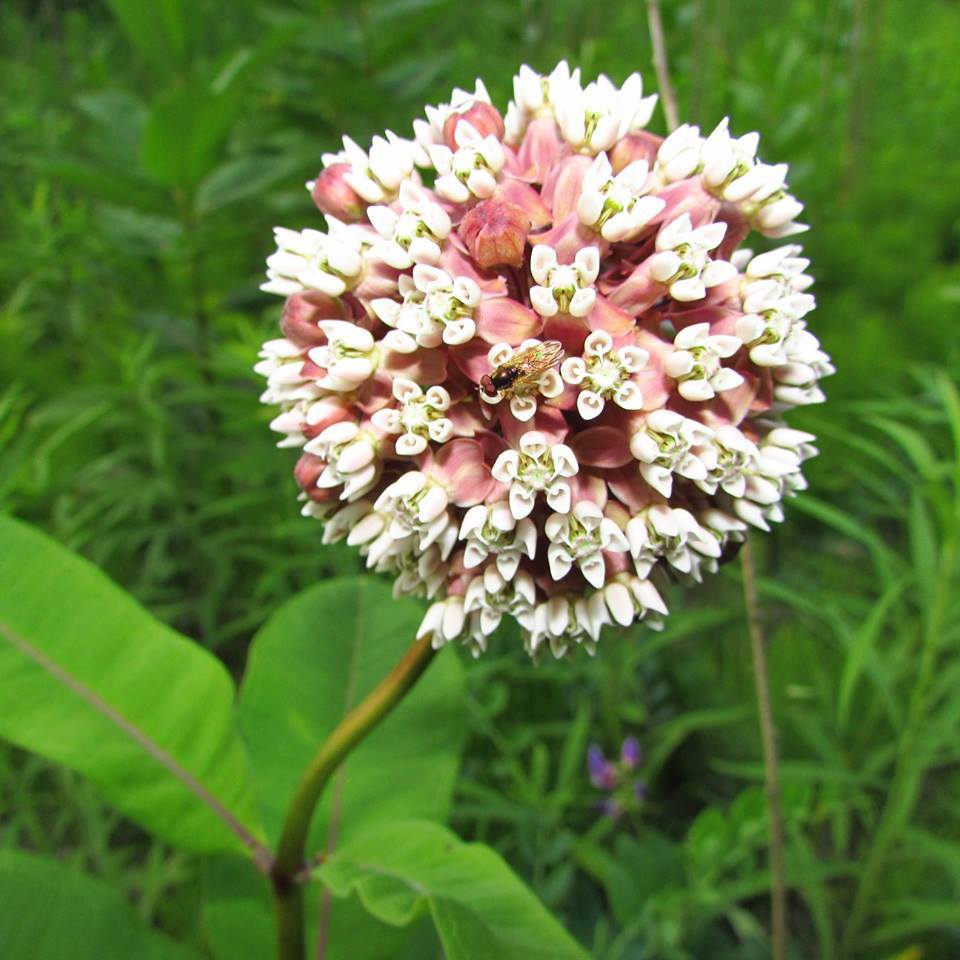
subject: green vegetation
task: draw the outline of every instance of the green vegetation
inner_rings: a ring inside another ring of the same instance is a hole
[[[303,186],[344,131],[362,143],[387,126],[403,135],[423,107],[482,76],[501,105],[520,62],[546,70],[562,57],[619,81],[636,68],[656,87],[642,3],[540,2],[249,0],[5,0],[0,22],[0,505],[107,572],[149,615],[90,569],[18,523],[0,523],[0,620],[63,661],[113,705],[150,715],[141,659],[156,649],[153,689],[167,682],[180,726],[152,731],[158,743],[228,799],[230,808],[272,840],[299,769],[333,721],[310,698],[336,689],[352,637],[348,624],[322,632],[347,609],[381,611],[393,603],[384,585],[344,578],[282,606],[303,589],[361,570],[352,549],[320,546],[320,526],[299,516],[290,451],[276,451],[252,367],[261,341],[274,333],[280,301],[257,291],[274,224],[308,226],[319,221]],[[808,468],[810,491],[789,504],[786,524],[754,542],[781,754],[791,955],[796,960],[952,960],[960,954],[960,421],[960,7],[950,0],[670,1],[663,10],[681,116],[708,129],[729,113],[735,133],[759,129],[764,159],[791,162],[791,188],[805,203],[818,306],[810,322],[840,371],[824,384],[830,400],[791,421],[819,435],[822,454]],[[599,960],[754,960],[769,956],[768,825],[739,564],[696,590],[672,592],[667,630],[608,635],[596,656],[533,667],[509,634],[477,663],[445,651],[410,701],[354,755],[357,818],[389,805],[378,850],[399,856],[388,823],[405,822],[404,842],[424,860],[405,891],[375,883],[361,830],[345,820],[342,848],[323,866],[307,900],[308,924],[328,937],[327,957],[459,957],[453,931],[466,922],[465,891],[429,862],[437,849],[453,848],[512,924],[510,945],[537,943],[557,957],[579,953],[548,913]],[[38,900],[52,905],[36,922],[74,924],[79,901],[127,937],[129,955],[254,960],[272,951],[265,886],[234,856],[240,845],[175,781],[151,780],[96,721],[49,715],[47,682],[0,647],[0,736],[0,814],[0,956],[57,960],[64,941],[17,941]],[[644,800],[616,821],[598,814],[584,759],[591,741],[613,754],[628,734],[641,740]],[[419,611],[393,608],[361,660],[362,685],[369,689],[406,645]],[[482,956],[514,956],[473,918]],[[244,680],[237,719],[230,715],[230,675]],[[525,911],[521,878],[546,906]],[[116,763],[135,781],[118,787],[109,776]],[[257,653],[288,644],[268,669]]]

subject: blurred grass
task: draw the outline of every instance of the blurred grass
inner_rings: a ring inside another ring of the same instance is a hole
[[[282,600],[322,577],[359,567],[352,550],[320,546],[318,526],[299,518],[289,456],[274,449],[251,369],[259,343],[274,331],[279,304],[256,291],[274,223],[306,227],[318,219],[302,186],[343,131],[362,142],[387,126],[403,135],[422,108],[481,75],[502,106],[519,62],[546,70],[561,57],[619,80],[636,68],[655,86],[642,4],[488,3],[470,9],[451,0],[350,2],[177,0],[89,2],[5,0],[0,22],[0,502],[94,560],[156,612],[239,668],[247,638]],[[685,0],[662,4],[682,116],[708,129],[729,113],[735,132],[760,129],[764,159],[791,162],[791,184],[815,229],[803,238],[817,277],[814,329],[837,363],[827,405],[794,418],[821,436],[823,455],[809,466],[811,491],[789,509],[788,524],[761,542],[764,603],[787,789],[791,929],[798,958],[891,957],[911,947],[944,960],[960,955],[960,819],[956,745],[960,722],[956,545],[959,412],[950,386],[960,368],[960,7],[950,0],[799,0],[776,6],[754,0]],[[598,659],[531,668],[506,642],[469,672],[474,734],[467,753],[454,826],[498,846],[599,958],[761,957],[766,913],[759,755],[743,621],[734,569],[697,591],[673,594],[668,632],[608,639]],[[8,751],[0,783],[2,842],[56,851],[130,890],[145,916],[197,939],[193,863],[150,842],[106,809],[81,781]],[[595,738],[612,751],[627,732],[645,741],[649,792],[642,814],[616,825],[596,817],[583,772],[584,745]],[[650,863],[667,879],[640,897]]]

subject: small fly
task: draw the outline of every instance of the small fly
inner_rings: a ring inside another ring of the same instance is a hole
[[[510,397],[529,391],[536,383],[544,372],[563,359],[564,354],[563,345],[559,341],[551,340],[530,347],[521,351],[494,369],[492,373],[481,378],[480,387],[488,397]]]

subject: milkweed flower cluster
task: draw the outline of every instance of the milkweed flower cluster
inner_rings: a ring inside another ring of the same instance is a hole
[[[667,579],[701,579],[750,528],[782,520],[782,500],[803,489],[802,462],[815,453],[812,436],[784,424],[787,409],[824,400],[818,381],[834,371],[806,321],[815,304],[803,249],[792,240],[755,254],[743,246],[751,232],[774,241],[802,232],[801,205],[788,190],[786,165],[761,161],[758,134],[732,135],[726,119],[708,135],[687,124],[663,138],[647,130],[657,97],[644,95],[638,73],[619,87],[603,76],[587,84],[563,62],[546,77],[521,67],[505,115],[493,105],[482,83],[425,112],[406,139],[389,131],[364,149],[347,137],[307,188],[324,219],[300,231],[278,227],[263,289],[285,297],[280,338],[265,342],[257,370],[267,379],[263,400],[280,408],[271,426],[302,453],[294,471],[306,515],[324,519],[324,543],[343,539],[357,547],[371,569],[394,576],[396,593],[422,595],[431,601],[421,628],[438,645],[460,640],[478,654],[505,616],[520,622],[530,654],[594,651],[605,625],[660,624],[667,611],[661,592]]]

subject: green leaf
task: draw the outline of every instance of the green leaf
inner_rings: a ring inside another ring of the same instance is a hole
[[[202,871],[203,891],[202,912],[205,937],[214,955],[220,960],[259,960],[271,957],[275,948],[276,935],[268,879],[247,861],[233,856],[219,855],[205,858]]]
[[[274,956],[276,936],[268,880],[247,861],[237,857],[223,855],[206,858],[203,871],[203,926],[210,949],[217,960],[262,960]],[[430,920],[404,928],[387,925],[369,914],[355,896],[336,901],[336,910],[331,910],[330,892],[315,883],[304,888],[307,938],[309,956],[322,956],[324,960],[419,960],[440,954]],[[326,946],[319,949],[320,938]]]
[[[883,580],[883,585],[888,587],[894,578],[894,572],[900,564],[900,560],[874,529],[861,523],[858,519],[832,505],[806,495],[793,501],[794,508],[831,527],[842,535],[863,544],[871,554],[877,572]]]
[[[954,900],[926,900],[911,898],[903,898],[895,902],[883,904],[880,911],[882,916],[895,918],[877,924],[864,939],[864,946],[874,946],[936,930],[948,930],[953,931],[960,927],[960,905]]]
[[[143,136],[142,159],[144,168],[157,182],[169,186],[192,188],[217,165],[221,148],[231,130],[240,101],[233,93],[213,94],[205,87],[197,85],[172,90],[159,97],[150,110]]]
[[[98,880],[79,874],[51,859],[10,849],[0,851],[0,952],[5,960],[106,960],[110,958],[135,958],[139,960],[200,960],[198,953],[143,925],[120,892]]]
[[[450,830],[430,822],[410,821],[383,825],[349,842],[317,871],[317,875],[339,898],[355,891],[369,911],[387,923],[405,925],[425,909],[430,912],[448,960],[587,960],[585,950],[563,929],[528,888],[514,874],[498,854],[482,844],[463,844]]]
[[[77,160],[66,159],[52,162],[38,161],[38,171],[54,179],[58,184],[67,186],[96,198],[150,213],[165,214],[170,213],[170,203],[165,191],[155,184],[136,175]]]
[[[184,0],[152,0],[148,3],[138,0],[108,0],[108,4],[131,44],[142,58],[156,68],[168,74],[172,65],[183,63],[195,39],[199,21],[197,5]]]
[[[900,578],[892,583],[872,607],[869,613],[856,631],[847,639],[847,652],[841,677],[837,706],[837,722],[841,729],[846,728],[854,692],[861,674],[873,655],[875,646],[894,606],[899,599],[907,583],[906,578]],[[876,678],[878,683],[883,683],[884,678],[879,670],[871,672]]]
[[[0,736],[86,775],[118,809],[170,843],[196,851],[236,850],[256,842],[254,802],[246,757],[233,723],[233,685],[224,667],[205,650],[155,620],[97,569],[23,523],[0,516]]]
[[[277,837],[287,803],[312,755],[345,714],[384,678],[412,642],[423,613],[418,603],[394,599],[388,586],[371,578],[342,578],[310,588],[282,607],[254,638],[240,695],[239,717],[257,777],[262,812],[269,835]],[[454,651],[441,653],[398,708],[352,752],[324,796],[314,823],[314,843],[332,842],[334,835],[345,840],[379,821],[413,817],[446,818],[464,730],[462,669]]]
[[[196,205],[198,214],[205,215],[256,195],[280,180],[290,177],[303,164],[298,156],[287,157],[251,155],[230,161],[216,168],[198,187]]]
[[[743,706],[703,709],[682,714],[666,722],[659,727],[657,740],[644,767],[645,774],[650,778],[663,766],[675,750],[691,735],[700,731],[740,723],[750,716],[751,708]]]
[[[79,95],[76,100],[77,109],[89,118],[97,135],[95,142],[97,153],[103,167],[128,170],[134,167],[138,160],[141,139],[146,117],[146,110],[142,102],[128,91],[120,89],[104,89]]]

